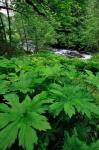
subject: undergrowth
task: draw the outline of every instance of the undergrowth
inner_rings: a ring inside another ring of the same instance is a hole
[[[98,141],[99,133],[99,73],[99,62],[97,58],[93,58],[89,61],[85,61],[77,59],[70,59],[63,56],[56,55],[50,52],[41,52],[37,54],[15,58],[8,59],[0,56],[0,150],[12,149],[37,150],[99,150],[99,139]]]

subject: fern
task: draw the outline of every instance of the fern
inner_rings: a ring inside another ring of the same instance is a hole
[[[59,114],[63,109],[64,111],[70,118],[77,113],[76,112],[77,109],[77,112],[83,114],[81,115],[85,115],[90,118],[93,113],[99,115],[98,106],[95,105],[92,98],[88,92],[84,87],[81,87],[81,85],[68,85],[68,84],[63,86],[63,87],[57,84],[52,84],[49,91],[51,95],[54,99],[55,101],[54,103],[50,105],[50,112],[55,116],[59,115]]]
[[[46,117],[41,114],[44,113],[46,109],[43,105],[44,101],[39,101],[39,99],[35,97],[34,98],[32,101],[29,96],[26,96],[25,100],[21,103],[19,101],[19,97],[15,94],[9,94],[4,96],[7,101],[7,103],[5,104],[0,104],[0,150],[4,150],[11,147],[11,146],[15,141],[18,135],[19,142],[19,146],[21,146],[26,150],[33,150],[33,145],[36,144],[37,144],[38,137],[37,136],[36,130],[42,131],[46,131],[46,130],[51,128],[48,122]]]

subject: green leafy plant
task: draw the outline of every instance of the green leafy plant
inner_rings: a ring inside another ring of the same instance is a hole
[[[84,142],[80,140],[76,134],[73,134],[70,138],[70,135],[66,132],[65,131],[64,138],[64,144],[62,150],[98,150],[99,146],[99,140],[98,140],[94,143],[93,143],[90,145],[85,144]]]
[[[70,118],[77,113],[75,112],[77,111],[78,113],[82,113],[80,114],[85,115],[90,118],[93,113],[98,114],[99,114],[98,108],[94,103],[93,99],[92,98],[86,89],[80,85],[68,85],[68,84],[63,86],[56,84],[52,84],[50,89],[49,91],[55,100],[55,102],[50,106],[50,110],[53,114],[55,116],[59,115],[59,114],[63,109],[64,111]]]
[[[28,92],[33,92],[34,91],[34,87],[37,86],[37,85],[42,83],[45,79],[45,77],[44,79],[41,75],[40,77],[36,72],[35,74],[35,71],[30,70],[28,71],[21,71],[18,77],[16,74],[10,74],[9,77],[11,84],[10,88],[15,91],[19,91],[25,94]]]
[[[99,91],[99,72],[95,74],[97,75],[96,76],[90,71],[86,70],[86,75],[87,73],[86,80],[89,84],[91,84],[97,88]]]
[[[79,59],[69,58],[57,55],[52,52],[46,51],[41,51],[39,54],[28,55],[16,58],[16,57],[9,59],[2,57],[0,59],[0,150],[13,149],[20,148],[24,150],[45,150],[49,149],[56,150],[77,150],[75,149],[84,150],[98,150],[98,138],[99,128],[98,124],[99,112],[99,108],[98,104],[99,98],[98,80],[99,82],[98,73],[98,58],[92,59],[88,61],[83,61]],[[66,131],[66,137],[64,137],[64,131]],[[76,134],[73,132],[76,131]]]
[[[44,101],[39,101],[37,97],[34,97],[32,101],[29,96],[26,96],[25,101],[24,99],[22,103],[19,102],[19,97],[15,94],[9,94],[4,96],[7,101],[5,104],[0,104],[0,149],[4,150],[11,147],[11,146],[15,141],[18,135],[19,142],[19,146],[22,146],[24,149],[29,150],[33,150],[33,145],[36,144],[37,144],[38,137],[37,136],[36,130],[42,131],[46,131],[47,129],[51,129],[50,125],[47,120],[47,118],[41,113],[44,113],[46,109],[43,105],[44,103]]]

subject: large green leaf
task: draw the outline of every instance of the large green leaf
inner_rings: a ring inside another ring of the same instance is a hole
[[[6,94],[9,90],[9,86],[10,82],[6,80],[0,80],[0,94]]]
[[[21,104],[19,101],[19,99],[17,95],[12,93],[13,94],[9,94],[5,95],[5,99],[7,100],[7,104],[1,104],[0,102],[0,149],[2,150],[6,150],[6,149],[11,147],[18,135],[19,141],[19,145],[23,147],[24,149],[25,150],[33,150],[34,143],[35,144],[37,144],[37,140],[38,138],[36,132],[36,130],[42,131],[46,131],[47,129],[51,129],[50,125],[47,120],[47,118],[43,115],[41,114],[45,112],[45,106],[43,106],[43,102],[39,104],[40,100],[36,105],[35,101],[35,99],[31,100],[29,96],[26,96],[26,97]],[[35,103],[37,110],[32,108],[35,108]],[[42,109],[42,111],[37,111],[40,109]],[[36,100],[37,102],[37,97]],[[41,100],[42,102],[42,99]]]
[[[17,137],[18,131],[18,122],[16,121],[10,124],[0,131],[0,149],[3,150],[4,150],[11,147],[11,146],[15,141]],[[2,121],[1,119],[0,121]]]
[[[25,150],[25,149],[28,150],[32,150],[33,149],[33,145],[36,144],[37,144],[38,137],[37,136],[36,131],[32,128],[25,124],[21,124],[19,132],[19,145],[23,147],[24,149]]]
[[[57,84],[52,84],[50,87],[49,92],[51,96],[52,96],[55,101],[51,106],[50,104],[50,111],[54,114],[52,115],[57,116],[64,108],[65,113],[71,118],[72,116],[76,114],[76,112],[81,113],[83,115],[85,115],[90,118],[92,114],[96,114],[99,115],[98,107],[94,102],[93,98],[91,97],[90,93],[88,93],[87,89],[83,87],[80,85],[75,85],[69,84],[62,86],[61,86]]]
[[[68,133],[66,132],[65,131],[64,138],[64,144],[62,150],[99,150],[99,140],[98,140],[95,142],[89,145],[88,146],[85,142],[80,140],[76,134],[74,134],[70,137]]]
[[[97,87],[98,91],[99,89],[99,71],[96,75],[96,76],[90,71],[86,70],[87,75],[86,76],[86,82],[88,82],[88,83],[93,85]]]

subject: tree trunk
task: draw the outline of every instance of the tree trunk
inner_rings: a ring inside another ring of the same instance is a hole
[[[7,9],[6,8],[7,12],[8,19],[9,31],[9,39],[10,47],[12,42],[11,31],[11,21],[9,13],[8,4],[8,0],[5,0],[6,7]]]

